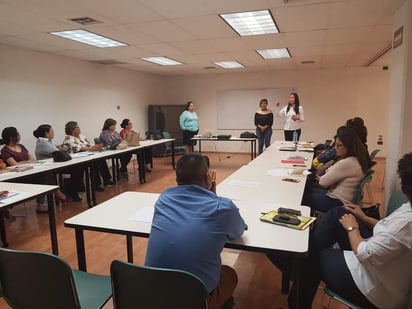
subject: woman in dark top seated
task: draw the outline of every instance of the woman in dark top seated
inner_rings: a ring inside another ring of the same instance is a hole
[[[263,151],[264,145],[266,148],[270,146],[270,143],[272,134],[273,116],[273,111],[267,108],[268,103],[267,99],[262,99],[259,104],[260,109],[256,111],[254,118],[254,122],[256,127],[256,133],[258,140],[258,150],[260,155]]]
[[[13,166],[33,162],[35,161],[35,157],[31,154],[29,152],[25,146],[19,143],[21,138],[19,133],[15,127],[6,127],[2,132],[2,140],[0,144],[5,144],[1,151],[1,156],[5,162],[9,166]],[[54,178],[50,173],[45,175],[40,175],[28,178],[27,182],[31,183],[40,184],[48,184],[53,185],[57,183]],[[48,211],[48,209],[44,202],[45,201],[44,196],[41,196],[36,199],[37,203],[36,212],[39,213],[44,213]],[[56,198],[63,201],[66,197],[59,189],[55,194]]]

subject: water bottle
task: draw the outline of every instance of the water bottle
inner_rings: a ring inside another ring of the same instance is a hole
[[[298,134],[296,130],[294,130],[293,135],[293,143],[296,144],[297,144]]]

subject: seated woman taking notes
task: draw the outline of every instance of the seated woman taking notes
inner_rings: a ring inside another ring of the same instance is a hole
[[[331,208],[344,205],[346,203],[352,203],[355,197],[361,180],[369,169],[368,160],[369,156],[364,145],[360,140],[355,131],[346,127],[338,129],[335,145],[336,152],[339,160],[327,170],[325,174],[321,176],[317,176],[318,186],[307,187],[304,194],[302,204],[310,206],[314,210],[325,212]]]
[[[321,280],[333,291],[349,301],[363,308],[383,308],[388,309],[409,308],[412,295],[412,209],[411,205],[412,193],[412,153],[408,153],[401,158],[398,163],[398,173],[401,180],[401,188],[409,201],[380,221],[366,216],[358,206],[348,205],[332,209],[323,216],[310,233],[309,256],[302,261],[299,287],[293,285],[289,295],[289,308],[311,308],[313,300]],[[268,255],[271,261],[284,271],[287,271],[285,260],[273,255]],[[336,242],[340,244],[340,249],[330,248]],[[299,305],[295,304],[298,295]]]

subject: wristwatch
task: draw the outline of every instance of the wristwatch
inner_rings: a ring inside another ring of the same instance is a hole
[[[350,232],[358,228],[356,227],[350,226],[346,228],[347,232]]]

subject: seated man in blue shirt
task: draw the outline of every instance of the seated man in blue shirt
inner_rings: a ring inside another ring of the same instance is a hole
[[[208,159],[194,152],[181,157],[177,163],[176,174],[177,186],[166,189],[160,196],[155,205],[155,211],[145,261],[146,266],[176,269],[187,271],[199,277],[205,285],[209,293],[209,309],[219,308],[231,297],[238,280],[235,270],[222,264],[220,255],[227,240],[239,238],[245,229],[245,223],[240,215],[239,210],[230,199],[216,196],[216,173],[208,169]]]

